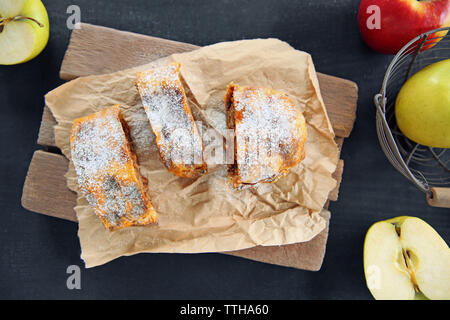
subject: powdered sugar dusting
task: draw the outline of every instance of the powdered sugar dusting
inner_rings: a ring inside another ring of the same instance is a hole
[[[165,161],[166,167],[170,168],[172,164],[176,165],[181,164],[188,165],[199,164],[203,164],[203,146],[191,114],[188,108],[186,100],[178,74],[179,68],[179,64],[170,64],[167,66],[158,68],[142,73],[138,74],[137,86],[140,93],[143,105],[155,134],[161,156]]]
[[[77,175],[80,188],[86,195],[88,202],[95,207],[97,214],[103,218],[108,220],[111,225],[116,226],[121,218],[129,211],[134,218],[139,218],[145,211],[146,207],[137,184],[123,176],[123,171],[119,173],[127,164],[131,163],[132,159],[124,150],[124,146],[127,142],[121,123],[118,117],[119,107],[115,106],[101,111],[101,115],[89,117],[82,121],[76,122],[72,130],[71,145],[71,155]]]
[[[235,122],[236,142],[237,146],[236,153],[236,160],[242,182],[248,184],[254,184],[265,180],[270,181],[278,177],[289,159],[296,156],[294,153],[298,143],[299,135],[297,124],[298,117],[303,117],[289,98],[282,94],[269,89],[241,87],[236,86],[233,94],[236,117]]]

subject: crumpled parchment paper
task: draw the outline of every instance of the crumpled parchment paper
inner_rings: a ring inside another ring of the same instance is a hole
[[[121,104],[123,113],[131,128],[131,134],[141,168],[141,173],[149,180],[149,195],[159,215],[159,224],[142,227],[133,227],[112,232],[105,229],[84,197],[79,191],[72,162],[66,175],[69,188],[79,193],[75,209],[79,222],[79,235],[83,258],[87,267],[98,266],[121,256],[145,252],[169,252],[190,253],[232,251],[260,245],[265,246],[281,245],[308,241],[325,228],[325,221],[319,214],[336,182],[332,177],[338,161],[338,149],[334,141],[334,134],[323,103],[313,63],[309,54],[294,49],[284,42],[274,39],[258,39],[219,43],[190,52],[170,56],[142,66],[106,75],[84,77],[73,80],[46,94],[46,102],[58,123],[55,127],[56,144],[70,160],[69,137],[73,120],[116,104]],[[223,99],[228,83],[232,81],[241,85],[269,87],[288,94],[303,112],[307,123],[306,158],[287,175],[274,184],[266,184],[240,191],[233,190],[227,183],[226,164],[210,165],[208,174],[197,179],[180,178],[167,171],[160,161],[153,135],[134,84],[136,72],[166,64],[173,61],[181,63],[181,73],[194,117],[200,124],[203,132],[213,132],[217,135],[215,140],[204,137],[206,147],[205,152],[207,158],[211,146],[225,131],[225,107]]]

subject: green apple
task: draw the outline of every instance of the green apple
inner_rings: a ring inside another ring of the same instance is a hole
[[[22,63],[30,60],[37,56],[44,49],[47,44],[49,36],[49,22],[47,12],[41,0],[0,0],[0,65],[10,65]]]
[[[395,111],[396,118],[399,129],[411,140],[423,145],[439,148],[450,148],[450,58],[430,65],[416,73],[404,84],[399,93],[396,100]]]
[[[366,235],[364,246],[364,269],[367,285],[375,299],[388,300],[439,299],[450,299],[450,249],[446,243],[433,228],[421,219],[414,217],[404,216],[378,222],[371,226]]]

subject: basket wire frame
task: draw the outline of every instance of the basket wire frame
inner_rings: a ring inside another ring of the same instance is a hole
[[[377,135],[383,151],[392,165],[403,175],[429,196],[432,197],[431,187],[443,187],[450,186],[450,150],[424,146],[410,140],[399,130],[395,118],[395,101],[398,93],[405,82],[414,74],[423,68],[433,63],[450,58],[450,36],[449,27],[433,30],[418,36],[412,40],[399,51],[390,64],[386,72],[381,90],[374,98],[375,105],[377,109],[376,118]],[[436,35],[437,31],[441,33]]]

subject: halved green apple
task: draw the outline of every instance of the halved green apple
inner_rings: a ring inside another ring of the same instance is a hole
[[[414,217],[403,216],[375,223],[367,232],[364,245],[364,269],[367,285],[375,299],[386,300],[441,299],[450,299],[450,249],[446,243],[432,227],[422,220]]]
[[[49,23],[47,11],[40,0],[0,0],[0,65],[10,65],[22,63],[30,60],[37,56],[44,49],[47,44],[49,36]]]

